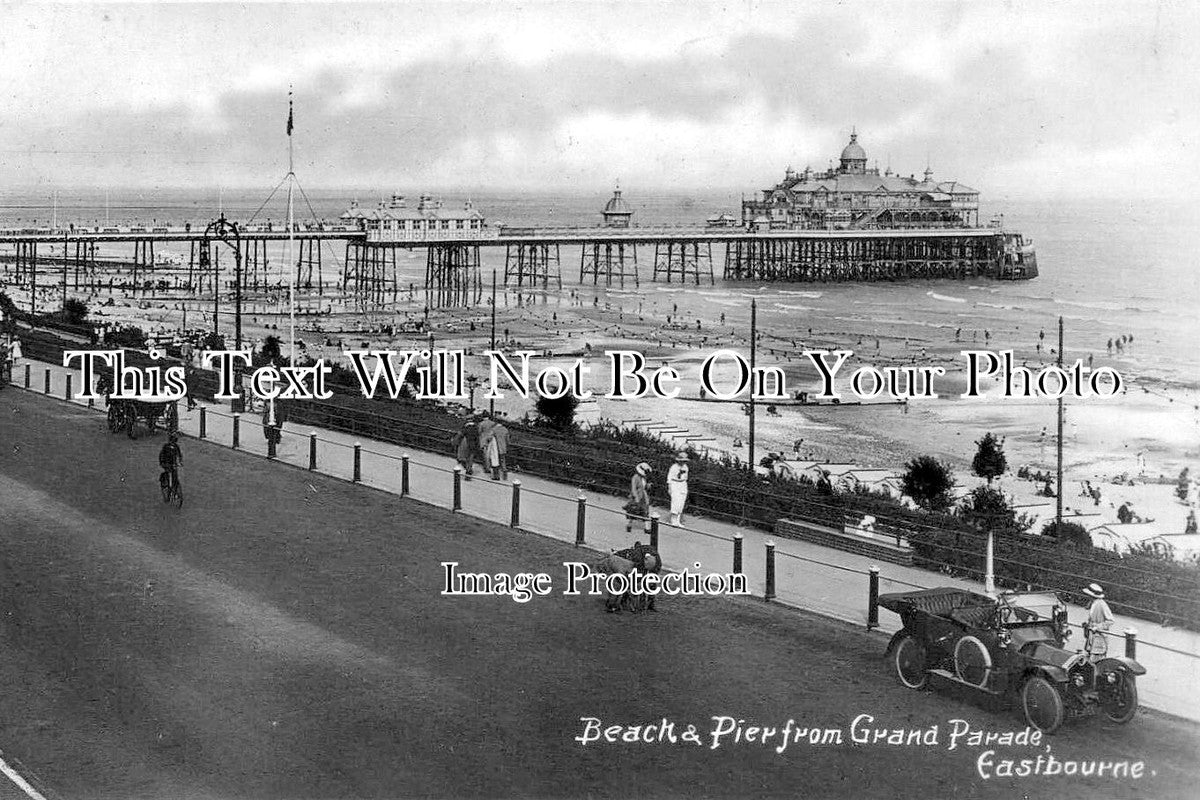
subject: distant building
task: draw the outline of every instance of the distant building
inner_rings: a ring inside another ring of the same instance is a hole
[[[462,207],[448,208],[439,200],[435,201],[430,195],[422,195],[415,207],[409,207],[403,195],[393,194],[389,202],[381,201],[375,209],[360,208],[356,200],[340,219],[351,221],[367,233],[368,241],[391,241],[466,238],[480,238],[486,234],[485,217],[467,200]]]
[[[815,172],[808,168],[798,173],[789,167],[781,183],[761,191],[761,199],[744,200],[742,206],[742,224],[762,228],[937,228],[978,226],[978,191],[957,181],[934,181],[932,169],[926,168],[922,180],[893,174],[889,168],[881,174],[878,167],[868,169],[865,149],[857,142],[857,133],[852,133],[849,142],[841,153],[839,166],[824,172]]]
[[[626,228],[630,227],[633,211],[622,197],[621,189],[616,188],[613,196],[606,204],[603,210],[604,225],[607,227]]]

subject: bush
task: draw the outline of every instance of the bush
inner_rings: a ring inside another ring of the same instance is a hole
[[[77,325],[83,324],[88,316],[89,312],[88,308],[84,302],[74,298],[69,298],[64,302],[61,314],[61,318],[65,323]]]
[[[983,531],[990,530],[999,535],[1011,535],[1026,532],[1032,523],[1025,515],[1018,516],[1003,493],[989,486],[981,485],[972,490],[955,513],[961,519],[970,527]]]
[[[977,451],[972,462],[972,471],[976,476],[985,478],[989,486],[995,478],[1003,474],[1007,469],[1007,461],[1003,449],[1003,440],[997,440],[994,434],[987,432],[982,439],[977,441]]]
[[[1060,524],[1055,521],[1049,521],[1043,528],[1041,532],[1042,536],[1054,539],[1061,545],[1088,548],[1093,547],[1090,535],[1082,525],[1069,521],[1065,521]]]
[[[912,459],[907,465],[901,481],[902,491],[920,506],[929,511],[943,511],[949,508],[952,502],[951,491],[956,484],[951,471],[947,465],[932,456],[924,455]]]
[[[536,402],[535,409],[541,417],[551,427],[561,431],[567,431],[574,428],[574,416],[579,403],[578,399],[574,394],[568,393],[560,397],[555,398],[540,396]]]

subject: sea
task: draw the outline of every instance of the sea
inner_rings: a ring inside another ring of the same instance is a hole
[[[1035,280],[1007,282],[978,279],[836,284],[728,283],[721,280],[723,248],[712,248],[716,285],[662,285],[643,280],[640,289],[623,291],[661,299],[708,320],[723,314],[732,322],[748,319],[750,300],[756,299],[761,329],[783,338],[808,333],[810,316],[845,323],[847,329],[867,332],[882,325],[892,332],[910,330],[915,340],[960,336],[965,345],[985,345],[1030,350],[1040,341],[1047,351],[1056,344],[1058,318],[1063,318],[1066,360],[1092,355],[1137,378],[1145,390],[1195,389],[1200,383],[1200,237],[1200,207],[1174,201],[1029,200],[1007,199],[982,204],[980,220],[1002,215],[1005,228],[1019,231],[1036,246],[1040,275]],[[280,185],[273,190],[167,189],[0,190],[0,228],[58,225],[205,224],[221,215],[242,223],[286,220],[286,190]],[[597,225],[607,196],[601,193],[458,192],[437,194],[448,206],[470,201],[491,221],[514,225]],[[629,186],[623,194],[634,210],[634,225],[696,224],[724,211],[739,216],[741,192],[641,193]],[[355,201],[368,208],[384,200],[355,190],[300,189],[293,200],[297,222],[337,219]],[[504,248],[484,248],[481,258],[484,275],[495,268],[503,276]],[[565,247],[561,265],[564,287],[574,286],[578,277],[578,263]],[[403,277],[420,285],[424,268],[423,257],[401,262]],[[1108,342],[1124,336],[1127,343],[1119,352],[1108,350]],[[651,272],[652,253],[640,255],[642,273]],[[327,259],[336,270],[342,254],[331,252]],[[404,192],[414,205],[422,190]]]

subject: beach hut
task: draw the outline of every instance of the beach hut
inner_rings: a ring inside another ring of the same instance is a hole
[[[1175,561],[1200,561],[1200,534],[1194,533],[1176,533],[1174,534],[1163,534],[1147,539],[1144,543],[1153,548],[1156,552],[1168,555]]]
[[[802,475],[809,474],[809,470],[814,466],[820,463],[812,460],[803,460],[795,461],[791,460],[777,459],[773,465],[773,473],[779,477],[792,480],[796,480]]]
[[[902,493],[901,486],[901,478],[890,470],[865,468],[852,470],[845,475],[843,480],[852,481],[851,490],[857,487],[861,487],[866,490],[876,492],[881,492],[889,496],[897,497]]]
[[[1089,530],[1093,546],[1123,554],[1139,548],[1150,540],[1176,533],[1176,530],[1157,522],[1114,523],[1110,522],[1095,527]]]

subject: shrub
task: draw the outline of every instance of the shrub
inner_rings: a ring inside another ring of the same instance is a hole
[[[1007,469],[1007,461],[1003,449],[1003,440],[998,440],[993,433],[987,432],[982,439],[977,441],[977,451],[972,462],[972,470],[975,475],[986,479],[989,486],[995,478],[1003,474]]]
[[[64,302],[61,314],[62,319],[65,323],[77,325],[82,324],[86,321],[89,311],[86,304],[79,300],[74,298],[69,298]]]
[[[983,531],[991,530],[997,534],[1010,535],[1027,531],[1032,522],[1024,515],[1018,516],[1003,493],[989,486],[981,485],[972,490],[955,513],[960,519],[973,528]]]
[[[952,502],[951,491],[956,484],[951,471],[947,465],[932,456],[924,455],[912,459],[907,465],[901,481],[902,491],[923,508],[929,511],[943,511],[949,508]]]
[[[1085,527],[1075,522],[1065,521],[1060,524],[1055,521],[1049,521],[1043,528],[1041,532],[1042,536],[1054,539],[1061,545],[1089,548],[1093,546],[1090,536]]]
[[[571,430],[574,426],[574,416],[579,403],[578,399],[573,393],[568,393],[556,398],[540,396],[536,402],[535,409],[541,417],[551,427],[561,431]]]

